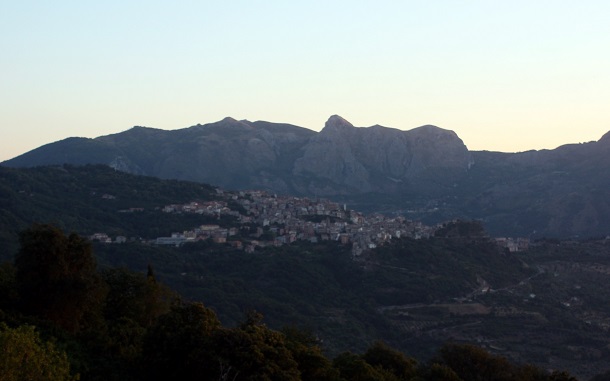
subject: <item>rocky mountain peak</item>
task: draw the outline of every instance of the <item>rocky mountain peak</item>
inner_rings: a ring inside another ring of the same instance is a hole
[[[420,136],[425,137],[429,139],[440,139],[445,138],[458,139],[460,140],[456,133],[454,131],[448,130],[432,125],[424,125],[411,130],[410,129],[410,133],[414,136]]]
[[[239,121],[231,117],[225,117],[225,118],[218,122],[211,125],[216,125],[222,128],[236,128],[250,130],[254,129],[254,127],[247,121]]]
[[[352,124],[340,116],[338,115],[332,115],[327,121],[324,128],[341,127],[354,127]]]

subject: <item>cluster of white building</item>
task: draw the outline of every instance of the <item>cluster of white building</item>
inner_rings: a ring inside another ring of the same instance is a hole
[[[208,215],[233,215],[241,225],[242,229],[221,227],[217,225],[204,225],[191,231],[175,233],[170,237],[158,237],[155,243],[160,244],[179,245],[186,242],[210,238],[219,243],[229,242],[236,247],[251,251],[255,250],[256,246],[279,246],[301,240],[316,242],[320,240],[332,240],[352,245],[352,254],[359,255],[365,250],[371,249],[393,238],[407,237],[418,238],[427,237],[434,233],[434,228],[400,217],[391,218],[380,215],[367,216],[352,210],[348,210],[346,206],[327,200],[271,195],[262,191],[245,191],[234,194],[226,194],[229,199],[239,204],[245,215],[229,208],[226,201],[193,202],[182,205],[166,205],[162,210],[168,213],[196,213]],[[239,234],[242,240],[231,240],[231,237]],[[244,231],[254,225],[255,229]]]
[[[202,225],[188,231],[173,233],[167,237],[159,237],[149,242],[154,244],[179,246],[185,243],[211,239],[217,243],[226,243],[249,252],[255,251],[256,247],[279,246],[292,243],[298,240],[306,240],[313,242],[328,240],[336,241],[352,247],[352,255],[357,256],[395,238],[407,237],[418,239],[431,237],[437,228],[425,225],[420,222],[408,220],[403,217],[389,217],[378,214],[366,216],[359,212],[347,209],[346,205],[323,199],[312,199],[305,197],[294,197],[273,195],[263,191],[244,191],[233,193],[218,191],[223,199],[219,200],[166,205],[161,210],[166,213],[192,213],[215,217],[230,216],[234,217],[236,226],[226,227],[215,224]],[[528,239],[497,238],[498,244],[512,251],[527,250],[529,243]],[[120,243],[128,241],[125,237],[119,236],[114,241],[104,233],[96,233],[89,238],[105,243]],[[228,205],[234,205],[233,210]]]

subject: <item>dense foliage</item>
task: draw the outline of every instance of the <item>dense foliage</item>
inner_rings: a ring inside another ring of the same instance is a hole
[[[185,203],[198,200],[212,200],[217,197],[214,188],[207,185],[182,181],[162,180],[150,177],[130,175],[101,165],[91,165],[82,167],[68,166],[45,167],[24,169],[0,168],[0,259],[11,260],[18,250],[18,233],[33,223],[50,222],[61,229],[87,234],[102,232],[117,236],[153,238],[169,234],[174,231],[182,231],[206,223],[205,216],[196,215],[179,215],[160,212],[159,208],[172,203]],[[122,212],[133,208],[137,208],[138,212]]]
[[[76,235],[65,236],[62,231],[49,225],[35,225],[22,233],[22,246],[13,272],[7,264],[1,273],[0,284],[10,297],[2,298],[0,305],[0,371],[6,380],[111,380],[354,380],[489,380],[571,380],[566,373],[548,373],[535,367],[515,365],[502,358],[470,346],[447,344],[430,363],[420,363],[380,342],[373,343],[362,355],[344,351],[331,360],[324,355],[319,340],[302,329],[290,326],[279,332],[266,327],[261,314],[250,310],[235,328],[223,327],[213,310],[197,302],[185,302],[157,282],[152,267],[148,268],[147,274],[133,273],[124,269],[107,269],[100,274],[93,269],[94,261],[90,246]],[[82,324],[82,311],[61,303],[53,303],[40,310],[32,309],[34,301],[46,297],[56,301],[57,284],[70,284],[74,289],[75,297],[85,297],[78,292],[95,295],[97,308],[89,308],[88,324]],[[44,267],[48,273],[42,277],[49,287],[37,286],[37,296],[24,285],[33,278],[24,275],[37,270],[41,275]]]
[[[497,287],[503,287],[536,273],[531,269],[524,268],[521,261],[500,249],[488,240],[467,243],[439,238],[426,240],[401,239],[354,260],[348,247],[331,241],[324,241],[317,243],[299,242],[288,246],[264,248],[253,255],[222,245],[205,242],[184,245],[180,248],[156,248],[136,244],[112,245],[96,244],[96,254],[104,266],[124,266],[134,269],[143,268],[150,262],[157,270],[160,277],[187,298],[194,300],[205,300],[207,305],[215,309],[223,323],[233,325],[238,324],[246,309],[255,309],[263,313],[270,326],[278,329],[287,324],[309,327],[325,342],[326,351],[335,354],[347,349],[363,351],[369,343],[381,338],[402,349],[407,349],[401,332],[382,310],[389,306],[424,303],[453,302],[453,298],[467,296],[480,289],[482,280]],[[431,353],[440,343],[433,340],[428,348]]]
[[[46,225],[36,225],[20,234],[21,248],[15,260],[16,272],[16,286],[21,299],[21,309],[31,314],[52,322],[70,332],[79,331],[86,322],[87,315],[101,308],[102,300],[105,291],[100,284],[100,278],[96,271],[94,258],[89,243],[76,234],[65,236],[57,228]]]
[[[29,325],[23,325],[11,329],[1,322],[0,327],[0,374],[3,381],[35,380],[40,381],[64,381],[77,379],[70,375],[70,364],[64,351],[58,350],[52,342],[41,340],[34,327]]]

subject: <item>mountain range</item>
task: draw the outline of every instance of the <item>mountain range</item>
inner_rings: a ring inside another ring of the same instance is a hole
[[[230,189],[261,189],[283,194],[331,198],[349,204],[352,208],[370,212],[398,213],[429,223],[456,218],[481,220],[491,234],[536,237],[604,236],[610,233],[610,131],[597,142],[564,145],[556,149],[513,153],[470,151],[455,132],[429,125],[406,131],[381,126],[355,127],[340,116],[333,115],[319,132],[288,124],[240,121],[228,117],[218,122],[171,131],[142,127],[92,139],[74,137],[48,144],[2,163],[10,167],[26,167],[61,164],[105,164],[122,171],[168,179],[188,180],[208,183]]]

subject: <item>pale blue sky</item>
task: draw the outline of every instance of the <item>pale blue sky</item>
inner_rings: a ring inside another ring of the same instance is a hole
[[[94,137],[126,130],[135,125],[172,129],[217,121],[227,116],[242,119],[290,123],[320,131],[329,115],[338,114],[357,126],[381,125],[407,130],[429,123],[455,131],[470,149],[512,152],[596,140],[610,129],[610,1],[489,1],[284,1],[0,1],[0,160],[8,159],[46,143],[72,136]]]

